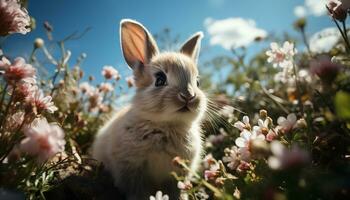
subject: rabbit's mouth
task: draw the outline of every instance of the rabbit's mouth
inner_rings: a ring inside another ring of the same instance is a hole
[[[179,112],[190,112],[190,110],[186,104],[185,106],[184,106],[177,111]]]

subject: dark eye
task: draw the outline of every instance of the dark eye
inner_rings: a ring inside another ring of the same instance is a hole
[[[197,87],[201,86],[200,85],[200,81],[198,77],[197,82]]]
[[[166,85],[166,81],[167,79],[166,75],[162,72],[157,72],[155,75],[156,80],[155,82],[155,86],[157,87]]]

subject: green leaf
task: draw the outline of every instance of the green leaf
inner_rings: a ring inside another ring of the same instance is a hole
[[[335,104],[336,112],[338,116],[339,117],[345,119],[350,120],[350,93],[345,92],[341,91],[338,91],[335,97]]]

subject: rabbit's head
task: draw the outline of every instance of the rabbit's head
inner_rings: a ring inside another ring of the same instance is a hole
[[[133,106],[139,116],[152,121],[167,122],[175,122],[180,121],[189,123],[193,123],[193,121],[201,118],[206,109],[207,101],[205,94],[199,89],[199,75],[197,66],[197,62],[201,40],[204,35],[200,32],[196,33],[182,45],[179,52],[166,52],[160,53],[156,43],[151,34],[139,23],[132,20],[122,20],[120,30],[122,52],[128,65],[132,68],[135,80],[135,84],[137,89],[133,102]]]

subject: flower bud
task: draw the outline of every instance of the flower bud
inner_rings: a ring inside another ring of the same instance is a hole
[[[260,117],[264,119],[267,117],[267,111],[263,109],[259,111]]]
[[[35,49],[42,48],[44,45],[44,40],[40,38],[36,38],[34,41],[34,47]]]
[[[303,118],[302,118],[298,120],[296,126],[298,127],[296,128],[301,128],[302,129],[307,127],[307,123],[305,119]]]

